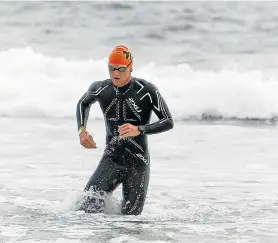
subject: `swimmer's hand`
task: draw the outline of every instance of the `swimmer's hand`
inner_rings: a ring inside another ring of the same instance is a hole
[[[82,131],[79,135],[81,145],[82,145],[86,148],[96,148],[96,144],[93,139],[91,135],[86,131]]]
[[[129,123],[124,123],[126,124],[121,125],[118,130],[120,138],[121,137],[132,137],[137,136],[141,133],[138,128],[138,126],[135,126]]]

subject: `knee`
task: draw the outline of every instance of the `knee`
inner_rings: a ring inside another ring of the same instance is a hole
[[[80,208],[77,210],[83,210],[87,213],[99,213],[104,212],[105,206],[106,196],[105,192],[94,189],[96,188],[91,188],[91,189],[84,193],[81,198],[79,203],[77,204],[80,204],[78,208]]]

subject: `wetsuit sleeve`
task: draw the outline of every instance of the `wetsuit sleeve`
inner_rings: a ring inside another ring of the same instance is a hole
[[[94,82],[89,88],[87,92],[81,97],[77,104],[76,112],[76,116],[78,129],[78,131],[81,126],[86,126],[89,115],[89,113],[91,105],[97,101],[96,97],[97,95],[96,91],[99,85],[99,82]]]
[[[159,91],[154,84],[150,84],[149,91],[151,97],[151,101],[152,109],[158,118],[159,120],[153,123],[148,124],[144,126],[140,126],[139,128],[142,132],[144,134],[155,134],[163,132],[172,129],[174,126],[172,116],[166,103],[164,99],[161,95]]]

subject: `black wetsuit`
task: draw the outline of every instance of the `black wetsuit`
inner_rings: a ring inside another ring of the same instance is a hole
[[[96,170],[86,185],[85,190],[93,189],[98,191],[111,192],[121,183],[123,184],[123,197],[122,214],[132,214],[136,215],[142,212],[147,192],[149,182],[150,160],[148,146],[147,135],[159,133],[173,128],[173,120],[168,108],[158,89],[151,83],[145,80],[133,77],[129,83],[122,87],[118,87],[114,86],[111,80],[97,81],[93,83],[79,101],[77,107],[77,117],[78,129],[82,126],[86,126],[89,114],[90,105],[98,101],[103,112],[106,128],[106,147],[101,160]],[[141,134],[134,137],[120,138],[118,132],[118,126],[129,123],[140,127]],[[158,120],[150,124],[152,110],[157,115]]]

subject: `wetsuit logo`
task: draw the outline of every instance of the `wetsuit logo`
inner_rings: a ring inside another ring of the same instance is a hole
[[[129,100],[132,105],[137,112],[141,112],[142,110],[141,111],[139,107],[138,107],[133,99],[134,98],[129,98]]]
[[[144,158],[144,156],[140,153],[135,154],[138,156],[136,157],[139,157],[144,163],[148,164],[148,160]]]

